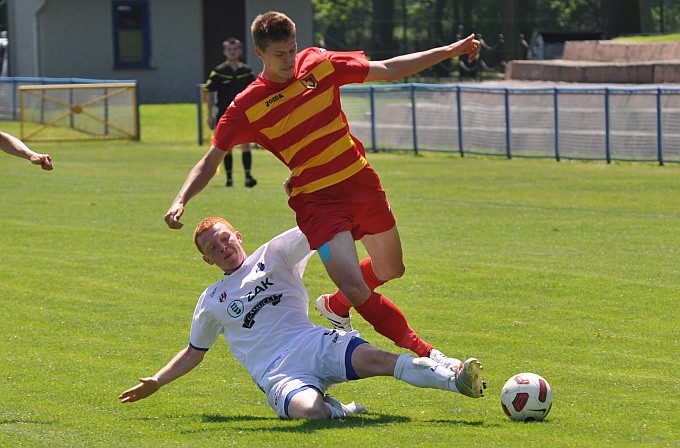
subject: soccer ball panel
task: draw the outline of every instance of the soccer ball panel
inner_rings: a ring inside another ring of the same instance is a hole
[[[501,393],[501,404],[505,414],[511,419],[515,421],[539,421],[544,419],[550,411],[553,398],[550,386],[544,378],[534,373],[526,372],[515,375],[506,382]]]

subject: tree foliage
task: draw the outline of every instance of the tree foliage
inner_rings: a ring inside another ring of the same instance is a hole
[[[565,31],[599,31],[610,37],[644,31],[639,24],[646,21],[651,23],[646,27],[654,31],[674,32],[680,25],[680,8],[677,1],[665,0],[666,8],[659,7],[665,3],[655,0],[370,0],[311,0],[315,9],[314,23],[317,42],[331,49],[364,49],[372,57],[383,57],[427,48],[455,40],[472,32],[482,34],[489,45],[496,45],[503,35],[507,57],[519,56],[519,35],[524,34],[527,38],[536,30]]]

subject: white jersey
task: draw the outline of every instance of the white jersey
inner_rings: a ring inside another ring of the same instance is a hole
[[[283,347],[303,330],[315,326],[308,318],[309,299],[302,278],[308,260],[313,253],[304,234],[296,227],[277,236],[250,255],[239,269],[207,288],[200,297],[194,312],[190,336],[190,344],[193,348],[204,351],[209,349],[220,335],[224,335],[233,355],[248,371],[256,383],[269,366],[280,354]]]

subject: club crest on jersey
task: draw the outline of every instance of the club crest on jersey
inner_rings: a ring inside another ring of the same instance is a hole
[[[316,90],[318,86],[318,82],[312,73],[310,75],[304,78],[300,79],[300,81],[305,88],[311,90]]]
[[[227,295],[226,291],[224,291],[219,295],[218,299],[220,303],[222,303],[227,300]]]
[[[255,272],[260,272],[265,270],[265,264],[262,262],[258,262],[256,268]]]

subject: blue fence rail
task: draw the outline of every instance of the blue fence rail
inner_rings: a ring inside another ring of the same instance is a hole
[[[456,152],[463,156],[467,154],[495,155],[506,157],[537,157],[563,159],[618,161],[654,161],[662,165],[669,162],[680,163],[680,87],[494,87],[464,84],[442,85],[411,83],[386,85],[352,85],[342,87],[342,102],[353,134],[362,140],[369,150],[409,150],[417,154],[421,151]]]

